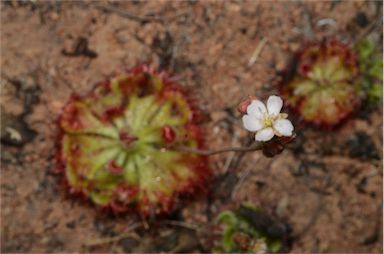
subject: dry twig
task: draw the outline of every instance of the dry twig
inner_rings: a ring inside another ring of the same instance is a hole
[[[111,12],[116,14],[122,17],[133,20],[133,21],[142,22],[162,22],[162,24],[165,20],[163,18],[155,16],[138,16],[130,13],[126,11],[119,8],[114,7],[109,5],[100,4],[100,3],[95,2],[91,4],[93,6],[104,11]]]
[[[254,51],[248,63],[248,66],[252,66],[257,60],[268,39],[264,37],[260,42]]]
[[[138,236],[133,232],[134,230],[143,226],[143,224],[138,222],[136,223],[135,223],[126,230],[126,232],[125,232],[113,237],[109,237],[91,240],[84,244],[86,247],[90,247],[104,244],[116,242],[127,237],[130,237],[140,240]]]

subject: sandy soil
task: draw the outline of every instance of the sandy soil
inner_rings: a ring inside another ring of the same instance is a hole
[[[298,253],[321,252],[382,253],[382,108],[365,108],[335,132],[325,132],[306,127],[301,129],[295,142],[279,156],[270,159],[257,152],[241,156],[232,153],[212,156],[211,165],[219,181],[212,183],[206,195],[184,203],[169,217],[156,222],[150,229],[136,215],[118,217],[101,215],[92,207],[65,197],[52,170],[54,166],[54,147],[57,128],[55,121],[62,107],[73,92],[81,94],[89,91],[95,83],[115,72],[142,62],[149,62],[171,73],[200,100],[200,109],[206,114],[203,124],[206,129],[209,148],[246,144],[251,137],[242,128],[234,106],[249,93],[264,98],[277,91],[278,72],[284,69],[292,51],[296,50],[304,40],[333,36],[351,43],[366,33],[381,46],[382,36],[381,27],[371,26],[382,13],[378,2],[255,2],[222,1],[180,2],[163,1],[135,2],[23,2],[1,2],[1,84],[2,134],[8,124],[17,130],[11,139],[1,145],[1,252],[68,252],[91,251],[114,252],[209,252],[210,221],[222,210],[245,201],[253,202],[283,221],[289,228],[285,250]],[[249,64],[249,60],[257,47],[263,40],[267,40],[254,64]],[[95,245],[98,239],[112,240],[108,243]],[[112,238],[124,232],[128,232],[126,237]],[[75,49],[81,41],[86,47]]]

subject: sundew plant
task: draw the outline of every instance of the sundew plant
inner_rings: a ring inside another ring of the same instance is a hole
[[[280,93],[286,100],[288,106],[298,113],[303,121],[326,129],[330,129],[344,122],[344,120],[355,113],[367,98],[371,102],[380,100],[382,93],[382,56],[374,54],[374,47],[371,42],[364,40],[358,43],[355,50],[347,44],[335,39],[324,39],[321,41],[315,41],[305,44],[294,56],[290,66],[284,74],[282,82],[280,84]]]
[[[215,222],[216,228],[217,240],[215,241],[213,251],[217,253],[277,253],[283,248],[283,236],[286,230],[284,225],[274,221],[270,218],[260,209],[248,203],[244,203],[239,208],[232,210],[225,210],[218,215]]]
[[[186,95],[177,84],[166,77],[164,73],[159,73],[147,65],[141,65],[129,71],[97,85],[91,93],[85,96],[73,96],[63,110],[59,120],[61,131],[58,154],[60,169],[71,192],[84,196],[100,207],[111,209],[115,212],[123,212],[134,209],[144,216],[169,212],[178,196],[195,192],[201,188],[210,174],[206,156],[180,151],[173,147],[178,146],[199,149],[205,147],[201,129],[196,123],[197,111]]]

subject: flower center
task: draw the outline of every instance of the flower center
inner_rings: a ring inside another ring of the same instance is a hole
[[[128,147],[133,143],[138,140],[138,138],[129,134],[129,133],[122,131],[124,132],[120,132],[119,137],[120,141],[123,146],[127,148]]]
[[[263,120],[263,125],[266,127],[272,127],[273,123],[274,122],[276,118],[270,115],[266,114],[265,113]]]
[[[283,119],[287,118],[289,116],[285,113],[281,113],[276,116],[265,113],[263,119],[263,123],[264,127],[273,127],[273,124],[276,120]]]

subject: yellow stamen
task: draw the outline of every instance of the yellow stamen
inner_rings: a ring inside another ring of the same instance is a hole
[[[285,113],[281,113],[276,116],[265,114],[264,113],[263,123],[264,127],[273,127],[273,123],[277,120],[282,119],[286,119],[288,116],[289,115]]]
[[[263,125],[266,127],[270,127],[272,126],[274,121],[275,121],[275,119],[269,115],[265,114],[267,115],[264,115],[263,121]]]

